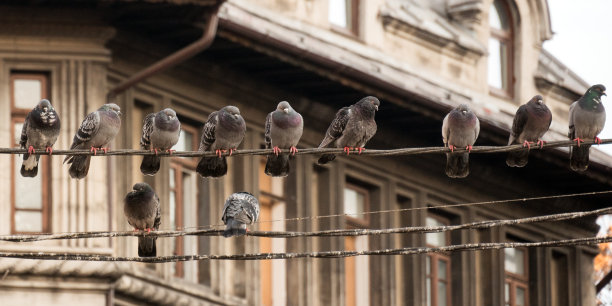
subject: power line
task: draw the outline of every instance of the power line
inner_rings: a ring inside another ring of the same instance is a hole
[[[327,237],[377,235],[408,233],[422,233],[443,232],[470,229],[480,229],[512,225],[540,222],[549,222],[575,219],[590,216],[607,214],[612,212],[612,207],[605,208],[591,211],[564,213],[516,219],[500,220],[492,220],[478,221],[464,224],[443,226],[430,226],[408,227],[377,229],[341,229],[317,231],[305,232],[281,231],[251,231],[247,232],[247,236],[278,238],[315,237]],[[155,231],[150,233],[129,231],[117,232],[90,232],[32,235],[14,235],[0,236],[0,241],[23,242],[50,240],[73,239],[119,237],[138,236],[161,237],[202,236],[222,236],[222,230],[196,230],[194,231]]]
[[[515,242],[481,243],[454,245],[439,247],[413,247],[359,251],[327,251],[304,253],[253,253],[229,255],[182,255],[151,257],[118,257],[101,255],[83,254],[31,252],[27,253],[7,252],[0,252],[0,258],[11,258],[45,260],[99,261],[161,263],[185,261],[218,260],[261,260],[307,258],[341,258],[359,256],[365,256],[414,255],[430,253],[445,253],[463,251],[478,251],[511,248],[552,247],[587,245],[594,245],[608,242],[612,242],[612,235],[603,237],[594,237],[536,242]]]
[[[387,156],[410,155],[416,155],[436,153],[449,153],[450,149],[443,147],[419,147],[414,148],[404,148],[384,150],[368,149],[363,151],[360,155],[369,156]],[[146,150],[124,149],[110,150],[107,153],[99,152],[95,154],[89,150],[54,150],[52,155],[95,155],[99,156],[136,155],[155,155],[154,152]],[[470,153],[496,153],[513,151],[517,151],[525,149],[522,144],[516,144],[507,146],[481,146],[473,147]],[[299,150],[295,155],[316,154],[346,154],[342,148],[305,148]],[[200,157],[205,156],[209,157],[216,156],[215,152],[208,151],[204,152],[194,151],[175,151],[171,155],[177,157]],[[249,149],[233,151],[232,156],[253,155],[266,155],[273,154],[273,149]],[[530,150],[539,150],[545,148],[576,146],[576,142],[569,140],[562,141],[555,141],[547,142],[541,149],[538,145],[533,145]],[[0,154],[23,154],[27,153],[27,149],[13,148],[0,148]],[[596,144],[593,140],[585,140],[581,145],[587,145]],[[32,154],[40,155],[48,155],[44,150],[38,150]],[[612,143],[612,139],[602,139],[600,144],[607,144]],[[161,151],[156,154],[162,156],[170,156],[170,153]],[[466,152],[466,148],[457,148],[454,152]],[[356,153],[351,153],[351,155],[359,155]],[[229,153],[223,153],[227,156]]]

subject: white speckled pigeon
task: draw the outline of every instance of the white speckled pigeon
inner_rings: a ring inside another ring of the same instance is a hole
[[[569,138],[578,144],[570,148],[570,168],[575,171],[583,171],[587,170],[589,162],[589,153],[590,145],[579,145],[586,139],[594,139],[595,142],[602,143],[598,136],[603,129],[606,118],[605,110],[601,100],[602,95],[605,95],[605,86],[600,84],[591,86],[580,99],[571,104],[569,112]]]
[[[133,186],[133,190],[128,193],[124,200],[124,213],[130,225],[136,230],[141,230],[149,232],[152,230],[158,230],[161,223],[161,216],[159,198],[148,183],[138,183]],[[156,237],[138,236],[138,255],[141,257],[156,257]]]
[[[22,176],[27,177],[36,177],[38,170],[38,162],[41,155],[34,155],[35,151],[45,149],[50,156],[53,150],[52,148],[58,137],[60,130],[60,119],[52,105],[47,99],[42,99],[34,109],[27,114],[22,129],[21,134],[20,145],[22,149],[28,148],[28,153],[24,154],[22,166],[20,171]]]
[[[157,113],[153,113],[149,114],[145,117],[140,144],[143,150],[150,150],[155,151],[156,155],[144,156],[140,168],[142,173],[146,175],[154,175],[160,170],[161,157],[157,156],[157,151],[166,151],[172,154],[171,148],[178,142],[180,133],[180,123],[174,110],[169,107]]]
[[[267,115],[265,127],[265,140],[267,149],[273,148],[275,155],[268,155],[265,170],[266,174],[272,176],[287,176],[289,172],[289,154],[282,154],[282,150],[288,149],[294,155],[298,151],[296,147],[303,133],[303,120],[301,115],[292,108],[288,102],[282,100],[278,105],[276,110]]]
[[[238,236],[245,235],[247,231],[246,225],[254,223],[258,220],[259,212],[259,202],[253,195],[247,192],[237,192],[229,196],[226,201],[222,213],[222,221],[226,224],[226,228],[223,233],[224,237]]]
[[[546,143],[541,138],[548,130],[552,121],[552,113],[544,103],[542,95],[536,95],[527,103],[519,107],[515,115],[509,140],[507,145],[520,144],[529,149],[518,151],[513,151],[509,152],[506,160],[506,164],[511,167],[524,167],[528,162],[528,157],[530,145],[535,144],[542,146]]]
[[[361,153],[364,149],[365,144],[373,137],[377,130],[377,126],[374,117],[380,105],[380,101],[375,97],[369,96],[348,107],[344,107],[339,110],[329,127],[324,138],[318,148],[324,148],[330,146],[333,142],[336,148],[343,148],[348,155],[353,148]],[[318,163],[323,164],[327,163],[335,159],[335,154],[324,154],[319,158]]]
[[[225,156],[222,156],[222,152],[227,152],[231,155],[241,143],[244,137],[246,130],[246,124],[237,107],[233,106],[226,106],[219,110],[210,114],[203,128],[202,136],[199,151],[215,151],[218,156],[214,157],[203,157],[198,164],[196,170],[202,177],[221,177],[227,173],[227,164]]]
[[[466,177],[469,173],[469,153],[478,136],[480,128],[479,120],[469,107],[468,105],[462,104],[450,112],[443,120],[442,131],[443,143],[453,151],[458,147],[465,148],[469,152],[456,153],[452,152],[447,154],[446,175],[452,178],[461,178]]]
[[[89,148],[96,154],[99,149],[106,153],[108,149],[107,147],[119,131],[121,124],[121,117],[120,107],[113,103],[102,105],[99,109],[91,113],[86,116],[74,137],[70,149],[85,149]],[[91,156],[78,155],[65,157],[64,163],[68,162],[70,164],[69,173],[72,178],[81,179],[87,175],[89,168]]]

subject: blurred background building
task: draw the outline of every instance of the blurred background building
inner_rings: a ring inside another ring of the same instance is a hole
[[[470,105],[482,121],[478,145],[506,145],[515,110],[536,94],[542,94],[553,113],[553,124],[545,140],[566,139],[568,106],[590,86],[541,47],[552,35],[547,0],[213,0],[87,1],[13,0],[0,3],[0,147],[17,146],[24,116],[42,98],[51,99],[63,122],[56,148],[68,148],[83,117],[110,99],[122,106],[122,129],[111,148],[138,148],[144,115],[170,106],[178,112],[183,129],[177,150],[197,150],[202,126],[210,112],[231,104],[239,107],[249,127],[241,148],[262,148],[265,115],[284,99],[303,115],[306,126],[300,147],[317,147],[336,110],[370,94],[382,101],[376,117],[380,129],[367,147],[383,149],[442,145],[441,123],[448,110],[464,102]],[[88,177],[82,180],[71,180],[60,156],[43,157],[39,175],[32,180],[19,176],[20,156],[0,156],[0,192],[5,196],[0,207],[0,234],[131,230],[123,214],[122,199],[136,181],[152,183],[162,202],[162,229],[191,228],[220,223],[223,202],[231,192],[247,190],[259,197],[262,207],[260,220],[407,208],[610,189],[610,160],[601,152],[591,149],[591,166],[584,174],[569,171],[567,147],[533,152],[526,168],[507,168],[504,154],[472,154],[469,178],[451,180],[444,175],[445,155],[341,158],[323,167],[316,165],[316,156],[303,155],[293,159],[290,177],[272,179],[263,174],[264,158],[255,156],[229,158],[230,172],[223,179],[202,179],[195,174],[196,158],[164,158],[161,171],[155,177],[143,177],[139,170],[141,157],[94,157]],[[592,261],[597,247],[556,247],[422,255],[256,261],[210,261],[151,264],[0,259],[0,302],[4,305],[131,305],[154,304],[187,305],[211,304],[280,305],[595,305]],[[593,217],[579,220],[433,234],[286,239],[201,237],[159,238],[157,255],[353,250],[508,241],[537,241],[594,236],[598,229]],[[454,224],[493,219],[506,219],[606,207],[609,195],[528,202],[312,220],[261,223],[253,229],[291,231]],[[0,251],[82,253],[136,257],[136,237],[0,244]],[[115,87],[141,70],[201,38],[207,30],[217,30],[213,44],[195,56],[122,91]]]

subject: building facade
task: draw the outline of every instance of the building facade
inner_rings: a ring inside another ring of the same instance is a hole
[[[217,36],[209,48],[173,68],[152,76],[112,98],[123,111],[121,131],[110,147],[138,149],[145,114],[168,107],[175,108],[183,126],[177,150],[197,150],[206,116],[225,105],[238,106],[248,125],[241,149],[262,148],[265,116],[285,99],[304,117],[305,129],[299,148],[317,147],[336,110],[370,94],[381,99],[377,134],[366,147],[381,149],[441,146],[441,122],[449,109],[467,102],[481,119],[481,133],[476,145],[506,145],[515,109],[536,94],[542,94],[553,115],[553,123],[544,140],[566,139],[569,104],[580,96],[589,85],[541,47],[553,34],[546,0],[226,0],[108,1],[5,1],[0,6],[0,131],[1,147],[16,147],[24,116],[42,97],[52,101],[63,123],[56,148],[67,149],[84,116],[106,102],[110,90],[144,68],[200,38],[211,13],[219,3]],[[494,219],[507,219],[606,207],[607,196],[545,200],[522,203],[435,209],[441,205],[606,190],[610,188],[610,164],[604,153],[591,149],[591,166],[584,174],[570,171],[567,147],[532,152],[527,168],[506,168],[504,154],[472,154],[470,177],[458,180],[444,176],[445,155],[378,157],[340,157],[325,167],[316,164],[316,156],[302,154],[293,160],[289,177],[273,179],[263,174],[263,156],[229,157],[229,173],[221,179],[203,179],[195,174],[196,158],[164,157],[159,174],[145,178],[139,171],[141,156],[93,157],[89,174],[84,180],[71,180],[62,156],[42,157],[39,176],[31,180],[19,176],[20,156],[0,156],[0,191],[6,198],[0,206],[0,234],[131,230],[123,214],[122,199],[135,182],[151,183],[162,201],[162,229],[194,229],[219,224],[224,200],[232,192],[246,190],[259,197],[262,220],[280,220],[298,217],[426,207],[431,209],[296,221],[261,222],[253,230],[302,231],[457,224]],[[67,305],[122,305],[163,304],[178,305],[595,305],[592,260],[597,247],[572,247],[513,249],[421,255],[255,261],[192,261],[162,264],[113,263],[0,259],[0,300],[2,304]],[[593,217],[577,220],[429,234],[283,239],[258,238],[188,237],[158,239],[158,255],[225,254],[377,249],[507,241],[540,241],[594,236],[598,229]],[[0,252],[42,252],[137,256],[136,237],[18,243],[0,243]]]

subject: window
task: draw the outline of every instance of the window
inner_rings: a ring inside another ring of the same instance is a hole
[[[505,305],[510,306],[528,306],[528,266],[527,250],[519,248],[505,248],[504,253],[505,281],[504,291],[505,293]]]
[[[40,156],[38,174],[35,178],[26,178],[20,175],[20,171],[23,158],[19,155],[11,155],[11,161],[13,165],[11,173],[11,207],[12,211],[11,226],[12,233],[27,233],[38,232],[49,233],[51,229],[50,222],[50,199],[51,199],[49,156]],[[11,135],[13,135],[13,147],[19,147],[22,127],[26,116],[41,99],[49,98],[48,89],[48,76],[41,73],[11,73],[10,80],[11,115]]]
[[[358,256],[344,258],[345,274],[345,305],[349,306],[358,305],[369,305],[369,261],[367,256]],[[346,228],[368,228],[368,216],[361,213],[368,211],[369,201],[369,191],[365,188],[347,183],[344,192],[344,201],[343,210],[346,215]],[[350,251],[360,251],[368,249],[368,236],[350,236],[344,238],[345,250]]]
[[[490,34],[488,46],[489,51],[488,62],[488,82],[492,93],[498,95],[511,98],[513,95],[513,82],[514,78],[513,71],[513,41],[512,20],[508,4],[502,0],[495,0],[491,6],[489,12],[489,16]]]
[[[426,297],[428,306],[451,306],[451,261],[449,255],[441,253],[432,253],[427,255],[426,260]],[[439,247],[449,245],[450,239],[449,232],[439,232],[437,233],[428,233],[425,235],[427,247]],[[436,215],[430,215],[426,217],[426,226],[442,226],[450,224],[449,220]]]
[[[172,157],[169,172],[169,228],[178,229],[191,226],[196,226],[195,216],[197,216],[197,190],[196,183],[197,175],[195,171],[198,162],[197,158],[191,157]],[[198,142],[197,139],[198,134],[196,129],[183,123],[181,126],[181,131],[179,141],[172,149],[179,151],[196,151]],[[196,243],[193,237],[177,237],[173,242],[174,255],[181,255],[185,254],[185,250],[191,250]],[[172,263],[173,274],[178,277],[185,277],[186,272],[191,273],[189,279],[195,279],[197,272],[194,265],[193,269],[185,269],[185,262]]]
[[[359,3],[358,0],[329,0],[328,15],[328,19],[333,28],[340,31],[349,33],[353,35],[358,35],[358,7]]]
[[[284,179],[276,177],[271,177],[265,174],[265,166],[266,160],[264,156],[260,163],[259,180],[260,198],[259,196],[260,208],[260,215],[259,220],[264,221],[259,224],[258,229],[264,231],[285,231],[285,226],[284,222],[264,222],[267,220],[277,220],[285,218]],[[280,260],[271,260],[259,261],[260,267],[261,293],[262,305],[286,305],[286,261]],[[286,250],[285,239],[259,238],[260,252],[264,253],[273,252],[284,253]]]

